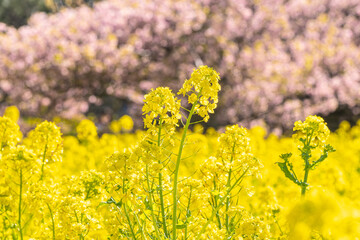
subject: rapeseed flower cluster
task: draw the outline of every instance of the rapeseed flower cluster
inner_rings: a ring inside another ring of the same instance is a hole
[[[134,123],[132,119],[129,115],[124,115],[117,120],[112,121],[109,126],[110,130],[114,133],[120,133],[120,131],[127,132],[131,131],[133,129]]]
[[[20,113],[17,107],[15,106],[10,106],[6,108],[4,112],[4,116],[9,118],[15,122],[19,121]]]
[[[152,89],[150,93],[144,96],[144,105],[142,109],[144,117],[144,127],[148,129],[148,132],[154,135],[158,134],[158,129],[161,124],[162,127],[166,135],[172,135],[178,125],[178,122],[181,117],[180,110],[180,100],[178,100],[169,88],[165,87],[160,87],[155,89]]]
[[[11,168],[15,171],[19,171],[24,169],[28,170],[31,166],[35,164],[36,158],[36,156],[32,150],[27,148],[23,145],[18,145],[15,147],[11,148],[3,158],[4,164],[7,165],[7,169]]]
[[[330,134],[330,131],[326,124],[322,118],[317,116],[308,116],[304,122],[300,120],[295,122],[293,130],[296,133],[292,136],[300,145],[301,139],[305,139],[310,142],[311,142],[311,147],[317,147],[321,148],[324,147],[325,143],[328,138]],[[307,136],[310,139],[306,139]]]
[[[317,166],[327,158],[329,153],[336,151],[332,146],[326,143],[326,141],[330,135],[330,131],[321,117],[315,116],[308,116],[304,122],[299,121],[295,122],[294,131],[296,131],[293,137],[300,153],[300,156],[304,162],[304,179],[299,179],[294,169],[293,163],[290,160],[292,153],[281,154],[280,157],[285,162],[276,162],[285,175],[290,180],[301,187],[301,194],[305,195],[307,189],[308,183],[308,179],[310,170],[314,170]]]
[[[211,68],[207,66],[201,66],[197,69],[195,69],[191,75],[191,78],[185,81],[182,87],[177,94],[188,95],[188,103],[195,105],[195,111],[206,123],[209,119],[209,113],[214,113],[214,109],[217,107],[218,99],[218,92],[220,91],[221,87],[219,83],[220,79],[219,75],[216,71]]]
[[[56,162],[62,162],[63,145],[62,147],[63,142],[62,140],[60,128],[56,126],[56,124],[52,122],[44,121],[38,125],[34,130],[30,131],[27,137],[24,142],[35,154],[38,161],[41,162],[41,174],[40,179],[42,180],[44,176],[46,167],[48,164]]]
[[[77,135],[79,140],[82,141],[90,142],[97,138],[97,128],[93,122],[87,119],[83,119],[76,128]]]
[[[194,124],[189,113],[183,128],[178,127],[180,102],[175,98],[170,89],[161,88],[152,91],[146,99],[145,115],[152,116],[151,130],[129,133],[123,128],[114,134],[97,135],[95,124],[89,120],[81,122],[78,127],[78,135],[62,137],[60,130],[53,122],[41,122],[23,141],[17,124],[8,117],[0,117],[0,132],[6,132],[2,137],[3,145],[0,160],[0,239],[105,239],[250,239],[357,239],[360,229],[359,204],[352,200],[360,197],[360,186],[352,183],[359,181],[360,121],[353,128],[345,121],[335,133],[329,133],[323,120],[315,116],[294,124],[296,137],[290,138],[267,134],[265,129],[258,127],[248,130],[237,125],[229,126],[222,135],[213,129],[208,129],[204,135],[198,125],[190,132],[189,125]],[[277,165],[277,156],[292,149],[294,142],[300,154],[282,154],[283,162]],[[309,178],[305,180],[305,171],[315,170]],[[299,187],[307,192],[301,197],[298,191]],[[286,177],[298,184],[292,184],[284,179],[284,172]],[[337,151],[330,154],[333,150],[328,143],[335,146]],[[304,159],[303,164],[296,164],[298,159]],[[304,170],[304,179],[300,174]],[[325,160],[327,164],[319,164]]]
[[[220,147],[218,151],[217,157],[220,161],[224,163],[224,167],[227,169],[231,169],[236,174],[246,169],[250,175],[256,174],[261,166],[259,162],[254,156],[251,151],[250,138],[246,128],[240,127],[238,125],[234,125],[226,128],[226,132],[219,137],[219,143]]]
[[[34,130],[30,132],[28,136],[26,141],[29,146],[34,152],[38,158],[42,158],[45,163],[55,162],[62,161],[62,140],[60,128],[56,126],[56,124],[52,122],[44,121],[38,125]]]
[[[21,140],[22,136],[22,134],[19,127],[14,121],[7,117],[0,117],[0,131],[1,151],[2,151],[6,148],[10,148],[15,146]]]

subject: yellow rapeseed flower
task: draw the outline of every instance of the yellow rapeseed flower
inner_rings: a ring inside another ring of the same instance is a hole
[[[13,147],[21,140],[22,134],[19,127],[17,123],[14,122],[14,121],[7,117],[0,117],[0,132],[1,150],[2,150],[6,147]]]
[[[201,66],[197,69],[194,69],[193,73],[191,74],[191,78],[185,81],[182,88],[179,90],[178,94],[187,95],[188,97],[188,102],[191,104],[196,104],[195,110],[197,114],[201,116],[206,123],[208,121],[209,117],[208,113],[214,113],[214,109],[217,107],[218,99],[218,92],[222,89],[219,83],[220,79],[219,75],[216,71],[211,68],[207,66]]]
[[[42,161],[46,163],[53,161],[53,162],[57,162],[62,160],[62,154],[63,150],[61,133],[60,129],[56,124],[52,122],[45,121],[40,124],[32,131],[29,134],[28,138],[30,141],[30,146],[31,148],[37,156],[39,158],[43,159]]]
[[[231,168],[243,171],[247,168],[250,174],[253,170],[254,171],[258,172],[259,167],[261,166],[259,162],[253,155],[251,149],[250,142],[250,138],[247,129],[237,125],[227,126],[225,133],[221,134],[219,138],[220,148],[219,146],[217,157],[219,159],[223,162],[226,168]]]
[[[20,113],[17,107],[15,106],[10,106],[5,109],[4,116],[9,118],[15,122],[19,121]]]
[[[120,118],[121,119],[115,120],[111,122],[109,127],[111,131],[115,133],[119,133],[122,130],[126,132],[130,131],[133,129],[134,123],[132,118],[128,115],[125,115]]]
[[[83,120],[82,120],[76,128],[77,135],[79,140],[84,141],[89,141],[94,140],[97,136],[97,129],[95,125],[91,120],[85,119]]]
[[[169,88],[165,87],[159,87],[151,90],[151,92],[144,97],[143,115],[145,115],[144,122],[145,128],[148,128],[148,131],[156,134],[158,130],[159,125],[162,125],[163,128],[169,128],[165,130],[170,133],[175,131],[175,127],[178,126],[178,122],[181,117],[180,110],[180,100],[177,99]]]
[[[322,148],[325,144],[330,134],[330,131],[326,124],[326,123],[323,118],[314,115],[312,116],[308,116],[304,122],[300,121],[296,121],[294,125],[293,131],[297,132],[292,136],[295,140],[299,141],[308,135],[312,138],[307,140],[310,141],[312,147],[318,147]]]
[[[19,145],[11,149],[4,157],[4,163],[9,167],[16,171],[20,169],[25,169],[30,167],[35,161],[36,157],[33,151],[27,148],[27,147],[23,145]]]

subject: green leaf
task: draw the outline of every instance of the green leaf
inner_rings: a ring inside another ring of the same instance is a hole
[[[314,168],[320,163],[325,160],[328,156],[328,153],[333,152],[335,152],[335,150],[331,145],[327,144],[324,146],[324,150],[322,155],[320,156],[318,160],[314,161],[310,166],[310,168]]]
[[[185,229],[187,225],[185,224],[179,224],[175,226],[177,227],[175,228],[180,229]]]
[[[296,184],[301,186],[301,182],[299,182],[297,178],[290,172],[287,166],[286,162],[278,162],[276,163],[284,173],[286,177]]]
[[[192,215],[190,210],[187,210],[186,217],[188,218],[192,216],[190,215]]]
[[[292,153],[284,153],[286,154],[282,154],[281,153],[280,158],[286,161],[292,156]]]
[[[275,217],[276,214],[280,212],[280,209],[274,209],[273,208],[272,213]]]
[[[122,205],[122,201],[118,202],[115,201],[113,197],[110,198],[110,199],[104,202],[101,202],[99,205],[99,206],[109,204],[113,204],[119,207],[123,206]]]
[[[108,204],[112,204],[112,203],[116,204],[116,202],[112,196],[110,199],[105,202],[102,203]]]
[[[327,153],[331,152],[335,152],[336,150],[329,144],[325,144],[324,152],[329,152]]]

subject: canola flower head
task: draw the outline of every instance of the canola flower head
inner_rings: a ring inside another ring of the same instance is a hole
[[[15,122],[19,121],[20,113],[17,107],[15,106],[10,106],[6,108],[4,112],[4,116],[9,118]]]
[[[219,143],[220,141],[221,146],[229,148],[231,151],[234,147],[234,151],[240,150],[237,148],[247,149],[249,152],[250,144],[250,138],[247,129],[243,127],[239,127],[238,125],[227,126],[225,133],[221,134],[219,138]]]
[[[224,167],[228,169],[229,168],[241,170],[247,169],[249,174],[254,173],[260,177],[259,170],[262,166],[260,162],[254,156],[251,149],[250,138],[249,134],[246,128],[235,125],[226,127],[225,133],[221,134],[219,138],[219,147],[217,157],[224,163]]]
[[[119,120],[114,120],[110,123],[109,128],[113,133],[120,133],[121,129],[121,127],[118,121]]]
[[[144,105],[142,109],[144,116],[145,114],[144,123],[144,127],[149,129],[150,133],[151,131],[156,130],[161,123],[164,127],[169,127],[169,132],[173,132],[176,126],[178,126],[178,122],[181,117],[180,110],[181,103],[179,101],[168,87],[159,87],[155,89],[151,89],[151,92],[144,97]]]
[[[304,122],[300,120],[295,122],[293,130],[296,133],[292,136],[295,140],[300,141],[308,136],[310,136],[309,142],[310,141],[311,142],[311,146],[316,147],[320,147],[320,148],[324,146],[330,134],[330,131],[326,123],[323,118],[320,117],[315,115],[311,115],[306,118]]]
[[[132,118],[128,115],[126,115],[122,116],[119,120],[119,123],[121,127],[124,131],[131,131],[133,129],[134,123]]]
[[[81,121],[76,128],[77,136],[79,140],[84,141],[94,140],[97,136],[97,128],[94,123],[91,120],[85,119]]]
[[[218,99],[218,92],[222,89],[219,83],[220,79],[219,74],[211,68],[203,65],[193,71],[190,78],[184,82],[183,87],[179,90],[178,94],[186,95],[188,96],[188,102],[191,104],[198,104],[195,108],[196,113],[203,118],[206,123],[209,118],[209,113],[214,113],[214,109],[217,107]]]
[[[85,200],[86,200],[97,197],[100,195],[101,191],[100,187],[103,182],[104,176],[103,174],[94,170],[89,170],[91,171],[82,171],[80,176],[80,180],[82,184],[80,189],[83,195],[85,195]]]
[[[111,122],[109,127],[111,131],[115,133],[119,133],[122,130],[126,132],[128,132],[132,130],[134,125],[133,119],[128,115],[123,115],[122,117],[117,120],[115,120]]]
[[[218,140],[220,144],[221,148],[220,146],[218,153],[218,157],[220,157],[226,159],[239,155],[240,156],[247,154],[251,154],[250,142],[250,138],[246,128],[240,127],[237,125],[232,125],[234,126],[230,126],[226,127],[226,129],[225,133],[221,134]]]
[[[4,161],[6,165],[10,166],[15,170],[23,169],[28,167],[35,162],[36,157],[33,151],[25,146],[23,145],[17,145],[16,147],[12,147],[7,153],[4,157]]]
[[[0,132],[1,150],[5,147],[13,147],[20,141],[22,137],[22,133],[20,131],[18,124],[9,118],[4,116],[5,117],[0,117]]]
[[[30,145],[34,152],[38,157],[45,158],[45,162],[52,161],[58,162],[62,160],[62,156],[63,148],[62,143],[63,141],[61,135],[60,127],[56,126],[56,124],[52,122],[44,121],[38,125],[34,130],[30,132],[28,138],[30,141]]]
[[[116,152],[112,154],[106,158],[106,162],[109,170],[116,171],[122,171],[122,168],[126,167],[126,165],[130,163],[128,163],[131,155],[131,151],[128,149],[126,149],[122,152]]]

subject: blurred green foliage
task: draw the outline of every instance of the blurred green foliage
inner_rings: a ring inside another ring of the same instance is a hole
[[[58,11],[60,9],[64,7],[77,7],[83,4],[86,4],[90,6],[91,7],[93,6],[94,2],[97,2],[101,0],[44,0],[46,1],[46,5],[54,11]]]
[[[0,0],[0,22],[3,22],[7,24],[18,28],[19,27],[26,24],[29,17],[34,13],[39,11],[50,12],[54,12],[58,11],[62,8],[67,7],[77,7],[82,4],[86,4],[92,7],[94,2],[97,2],[101,0]]]
[[[45,5],[45,0],[0,0],[0,22],[4,22],[8,25],[11,25],[15,27],[19,27],[26,24],[28,19],[32,13],[39,11],[47,11],[51,10]]]

